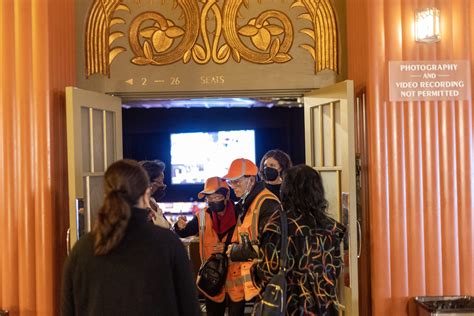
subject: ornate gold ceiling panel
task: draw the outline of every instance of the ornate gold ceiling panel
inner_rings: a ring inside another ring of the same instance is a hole
[[[131,63],[137,65],[151,65],[156,66],[172,64],[178,62],[187,63],[192,62],[203,65],[208,63],[225,64],[231,59],[238,63],[243,60],[256,64],[286,63],[293,59],[292,52],[295,35],[295,26],[288,13],[297,8],[302,11],[297,18],[308,21],[309,27],[300,28],[296,31],[307,36],[309,41],[300,45],[298,49],[305,49],[314,61],[314,73],[327,69],[339,72],[338,55],[338,36],[335,12],[329,0],[298,0],[289,2],[287,11],[268,9],[268,5],[257,13],[250,16],[243,16],[243,11],[248,12],[250,6],[262,6],[261,1],[239,0],[173,0],[173,10],[179,10],[181,14],[177,19],[167,16],[160,8],[168,0],[156,1],[153,6],[157,10],[132,13],[132,1],[118,0],[93,0],[87,16],[85,37],[86,77],[96,74],[110,76],[110,66],[116,57],[128,50],[132,53]],[[129,47],[113,44],[116,40],[127,36]],[[140,7],[145,0],[133,0],[134,7]],[[123,13],[127,14],[130,18],[124,18]]]

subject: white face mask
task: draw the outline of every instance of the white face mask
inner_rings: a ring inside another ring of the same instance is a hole
[[[241,199],[242,203],[245,203],[245,200],[248,196],[251,190],[250,191],[251,187],[250,186],[252,182],[249,177],[248,179],[247,177],[247,183],[245,191],[245,193],[241,196],[240,201]]]

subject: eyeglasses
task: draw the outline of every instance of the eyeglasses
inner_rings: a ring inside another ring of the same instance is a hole
[[[207,196],[206,198],[206,202],[214,202],[223,201],[225,198],[222,196]]]
[[[248,178],[247,176],[243,176],[241,177],[236,179],[230,180],[226,180],[226,181],[229,185],[233,187],[233,186],[240,185],[244,180]]]

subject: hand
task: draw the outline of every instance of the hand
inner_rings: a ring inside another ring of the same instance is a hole
[[[154,221],[156,219],[156,215],[154,211],[150,209],[148,212],[148,221]]]
[[[214,245],[213,253],[222,253],[224,252],[225,244],[221,242],[217,243],[216,243],[215,247]]]
[[[232,249],[233,245],[234,246],[233,242],[232,244],[229,244],[228,248],[227,246],[226,254],[229,259],[229,261],[231,261],[230,256]]]
[[[178,217],[177,226],[180,230],[184,229],[186,227],[187,219],[185,216],[182,215]]]
[[[150,199],[149,202],[149,206],[153,211],[157,212],[159,208],[158,204],[152,199]]]

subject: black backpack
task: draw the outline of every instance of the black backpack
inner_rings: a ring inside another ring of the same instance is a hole
[[[220,293],[225,283],[227,275],[228,267],[228,259],[225,253],[216,253],[211,255],[208,259],[200,269],[198,274],[197,287],[205,294],[212,297]]]
[[[230,242],[235,228],[235,225],[228,233],[226,239],[224,253],[215,253],[211,255],[201,267],[198,273],[197,284],[198,289],[206,295],[212,297],[218,295],[221,291],[226,281],[228,268],[228,258],[225,253],[226,249]]]

